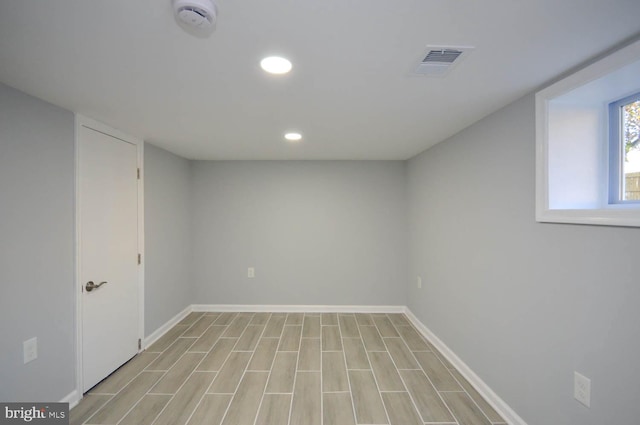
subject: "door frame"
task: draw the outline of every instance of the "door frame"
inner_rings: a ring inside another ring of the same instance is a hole
[[[81,244],[82,226],[80,218],[80,204],[79,141],[81,128],[85,127],[132,144],[136,146],[137,156],[137,165],[140,171],[140,177],[138,181],[138,191],[137,195],[138,205],[138,215],[137,219],[138,229],[138,251],[141,255],[142,260],[138,270],[138,338],[144,342],[144,262],[145,258],[144,245],[144,170],[143,166],[144,140],[130,136],[105,124],[75,113],[75,133],[74,137],[75,171],[75,259],[74,294],[75,299],[76,369],[76,384],[77,402],[83,398],[83,338],[82,333],[83,307],[82,288],[83,282],[80,281],[80,271],[82,248]],[[142,351],[143,347],[138,349],[138,353]]]

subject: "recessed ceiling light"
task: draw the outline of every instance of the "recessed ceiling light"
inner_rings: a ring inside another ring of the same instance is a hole
[[[295,132],[285,133],[285,139],[289,141],[298,141],[302,139],[302,135],[299,133]]]
[[[288,59],[281,57],[273,56],[264,58],[260,63],[261,68],[269,73],[276,74],[285,74],[289,72],[292,68],[292,63]]]

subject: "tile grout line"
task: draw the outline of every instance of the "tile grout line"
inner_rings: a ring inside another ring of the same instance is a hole
[[[434,424],[452,424],[456,421],[453,422],[449,421],[427,421],[424,423],[429,425]]]
[[[150,395],[150,392],[157,383],[162,380],[177,363],[188,353],[189,353],[188,349],[195,344],[199,337],[187,337],[190,338],[194,338],[195,340],[179,358],[166,370],[158,370],[155,372],[163,372],[162,376],[158,379],[150,389],[144,394],[138,400],[118,421],[118,423],[122,422],[127,415],[140,403],[145,396]],[[174,394],[167,394],[172,396],[167,402],[163,408],[157,415],[152,423],[155,423],[160,415],[166,408],[180,390],[186,383],[187,380],[196,372],[198,367],[202,362],[206,356],[206,354],[194,369],[176,391]],[[86,423],[99,411],[109,402],[119,394],[128,385],[137,377],[146,371],[148,372],[152,372],[155,370],[147,370],[143,369],[122,387],[119,391],[114,394],[112,394],[110,398],[88,418]],[[189,326],[181,333],[175,338],[175,341],[168,346],[162,351],[157,353],[159,354],[150,364],[163,354],[165,352],[182,338],[185,333],[206,315],[202,315],[201,317]],[[195,412],[206,395],[208,390],[212,384],[211,384],[200,399],[198,403],[195,407],[193,411],[187,420],[187,422],[189,421]],[[226,363],[229,357],[234,350],[232,349],[227,356],[225,360],[216,373],[216,378],[220,371]],[[229,324],[223,325],[226,329],[223,333],[228,329],[231,324],[239,315],[236,311],[234,314],[235,316]],[[283,324],[280,335],[281,336],[276,338],[280,340],[284,331],[288,317],[287,315]],[[224,337],[220,336],[214,343],[210,349],[205,353],[210,353],[213,348],[218,341]],[[207,331],[216,322],[220,315],[217,315],[213,322],[208,326]],[[276,347],[276,352],[273,359],[271,368],[269,371],[269,379],[275,358],[278,352]],[[299,351],[301,344],[301,340],[299,343],[298,355],[296,363],[296,375],[297,373],[297,363],[299,359]],[[243,335],[250,323],[249,321],[242,333],[240,337],[237,338],[239,342],[241,336]],[[260,338],[262,338],[266,329],[267,324],[266,323]],[[225,417],[231,403],[231,399],[229,403],[225,412]],[[240,381],[243,379],[245,374],[248,369],[245,369],[241,378]],[[234,397],[238,387],[236,389],[233,393],[227,393],[232,395],[232,399]],[[254,355],[255,353],[255,347],[253,353],[249,360],[249,364]],[[261,407],[262,401],[264,397],[265,393],[263,391],[263,397],[260,404],[259,408]],[[226,337],[226,339],[237,339],[230,337]],[[206,331],[206,330],[199,336],[201,337]],[[254,423],[257,419],[257,413],[254,421]],[[295,375],[294,377],[294,386],[295,384]],[[293,391],[292,394],[292,402],[293,400]],[[248,352],[247,350],[242,352]],[[287,352],[293,352],[292,350]],[[102,395],[108,395],[107,393]],[[273,339],[276,339],[274,336]],[[270,317],[272,317],[272,313]],[[224,421],[224,415],[223,418]]]
[[[373,365],[370,359],[369,352],[365,348],[365,352],[368,360],[371,367],[371,373],[374,379],[379,396],[387,418],[388,424],[391,424],[391,422],[386,406],[382,397],[382,393],[374,370]],[[374,324],[376,331],[379,335],[384,345],[384,341],[376,322],[372,315],[371,318]],[[362,338],[360,331],[360,327],[358,327],[358,332]],[[363,342],[364,345],[364,339]],[[385,347],[386,349],[386,344]],[[404,386],[404,381],[403,384]]]
[[[113,400],[119,392],[118,393],[111,395],[111,397],[94,412],[84,421],[82,423],[83,425],[89,423],[90,419],[91,419],[101,410],[106,406],[106,404]]]
[[[377,391],[381,401],[384,410],[387,417],[387,424],[391,424],[391,423],[387,409],[382,398],[382,392],[380,391],[380,387],[370,359],[369,352],[365,347],[365,353],[370,366],[371,366],[371,375],[373,376]],[[384,340],[383,340],[376,323],[371,314],[370,317],[374,325],[373,325],[376,331],[379,335],[384,345]],[[362,337],[360,330],[360,326],[358,326],[356,320],[356,325],[358,329],[358,332],[362,340],[364,346],[364,340]],[[355,410],[354,413],[355,416]],[[357,423],[357,418],[356,421]]]
[[[408,344],[405,340],[404,336],[398,332],[397,325],[392,322],[392,325],[398,334],[401,335],[401,338],[409,350],[413,358],[421,369],[419,369],[426,378],[436,392],[436,393],[455,421],[455,423],[459,425],[457,418],[453,413],[451,409],[433,383],[431,379],[422,367],[421,363],[418,360],[414,353],[410,348]],[[411,393],[409,391],[409,395],[415,407],[418,407]],[[401,374],[400,375],[401,379],[406,388],[408,389]],[[424,421],[422,415],[419,410],[417,410],[420,417]],[[407,320],[406,315],[402,314],[406,321]],[[417,333],[417,330],[411,326],[413,330]],[[418,333],[419,337],[421,335]]]
[[[489,424],[494,424],[494,423],[488,416],[488,415],[479,405],[462,384],[456,377],[455,375],[450,372],[456,382],[460,385],[463,390],[463,391],[472,402],[487,419]]]
[[[279,344],[281,338],[284,331],[284,323],[281,332],[278,338],[278,344],[276,345],[276,349],[272,360],[271,365],[268,371],[267,380],[265,384],[265,388],[263,390],[259,405],[253,423],[256,424],[260,413],[266,392],[266,388],[270,380],[273,367],[277,353],[277,348]],[[273,316],[272,312],[269,317],[261,335],[260,339],[262,339],[267,327],[269,321]],[[257,349],[257,344],[254,350],[254,356]],[[285,324],[286,322],[286,316],[285,318]],[[247,368],[250,366],[248,364]],[[251,363],[251,359],[249,363]],[[231,403],[230,401],[229,407]]]
[[[195,322],[190,325],[179,334],[172,343],[167,346],[162,352],[149,352],[158,354],[154,360],[150,362],[148,366],[155,361],[170,348],[177,343],[180,338],[193,338],[194,341],[180,357],[166,370],[148,370],[144,368],[124,385],[120,390],[113,394],[100,394],[103,395],[112,395],[109,399],[89,417],[82,424],[89,424],[89,422],[105,405],[113,399],[129,385],[134,380],[144,372],[163,372],[162,376],[148,389],[146,393],[141,396],[134,404],[117,422],[118,425],[141,401],[145,396],[150,395],[150,391],[154,388],[156,384],[164,378],[172,368],[174,366],[189,352],[188,349],[195,344],[199,337],[183,337],[183,335],[203,317],[206,315],[202,314]],[[163,407],[154,419],[152,423],[155,423],[160,415],[166,408],[186,382],[195,372],[206,356],[205,355],[191,373],[187,377],[174,394],[168,394],[172,396]],[[188,422],[202,400],[207,393],[209,386],[192,413],[187,420]],[[217,341],[223,337],[219,337],[216,341],[206,353],[210,353]],[[213,325],[220,315],[219,313],[207,329]],[[233,351],[232,349],[220,368],[221,370],[229,356]],[[231,322],[224,326],[227,328],[230,326]],[[232,321],[239,315],[235,312],[235,316]],[[217,377],[219,370],[215,372]],[[230,337],[226,339],[236,339]],[[203,371],[207,373],[212,371]],[[201,337],[206,331],[201,334]]]
[[[177,343],[182,334],[176,337],[174,342],[170,344],[162,351],[158,353],[158,356],[137,374],[131,379],[105,403],[90,416],[83,424],[89,424],[91,419],[109,402],[112,400],[126,388],[130,384],[144,372],[163,372],[162,376],[156,381],[152,387],[135,402],[132,406],[116,423],[117,424],[121,422],[140,402],[149,392],[153,386],[162,379],[169,372],[170,368],[164,371],[158,370],[147,370],[146,368],[154,362],[171,347],[176,343]],[[176,362],[182,357],[182,354]],[[184,333],[189,327],[182,332]],[[109,378],[107,377],[105,380]]]
[[[176,343],[182,334],[179,334],[175,339],[175,341],[170,344],[163,351],[155,352],[147,352],[150,354],[158,354],[153,360],[142,369],[123,385],[121,389],[114,393],[96,393],[92,394],[90,393],[91,389],[85,394],[92,395],[109,395],[110,397],[107,401],[81,424],[87,424],[89,420],[93,418],[98,411],[114,398],[132,382],[145,371],[150,372],[157,372],[157,370],[148,370],[145,368],[154,362],[167,350]],[[125,366],[128,362],[132,360],[137,356],[147,351],[146,350],[137,354],[115,371],[97,384],[94,387],[98,386],[101,382],[108,380],[112,374],[116,373],[118,369]],[[190,327],[188,326],[183,332],[183,333]],[[161,371],[166,374],[168,370],[166,371]]]
[[[466,390],[462,384],[457,380],[455,376],[440,357],[443,356],[429,340],[429,343],[432,347],[432,352],[436,358],[443,366],[452,377],[454,381],[458,383],[462,389],[462,391],[439,391],[436,389],[439,395],[442,392],[461,392],[465,393],[468,397],[484,416],[491,425],[493,423],[488,416],[480,406],[476,402]],[[453,416],[457,421],[456,415],[453,415],[453,410],[451,412]],[[449,407],[446,401],[445,404]],[[454,368],[453,370],[458,370]],[[437,351],[433,351],[434,349]]]
[[[206,355],[205,355],[186,378],[183,382],[178,388],[172,396],[158,413],[150,425],[152,425],[157,422],[158,418],[160,418],[161,414],[165,411],[171,402],[171,401],[175,399],[176,396],[179,392],[184,386],[194,373],[198,372],[197,369],[202,362],[203,362],[206,357]],[[190,420],[193,415],[193,414],[199,405],[202,399],[207,392],[207,390],[206,389],[203,395],[198,402],[189,416],[185,422],[186,424]],[[179,359],[174,362],[174,367],[178,362],[185,354],[189,352],[188,349],[195,344],[195,340],[194,343],[190,346],[187,349]],[[220,338],[219,336],[215,343],[212,346],[206,354],[210,353],[213,348],[216,344]],[[212,326],[215,321],[217,321],[220,316],[219,314],[210,326]],[[214,376],[214,380],[218,375],[219,371],[215,371],[216,375]],[[227,328],[223,333],[229,328],[230,324],[224,326]],[[207,373],[211,373],[211,371],[201,371]],[[149,392],[153,387],[149,389],[149,391],[145,395],[149,394]],[[211,384],[206,388],[208,389],[209,388]],[[188,329],[184,331],[186,332]],[[168,369],[166,373],[168,373]],[[204,318],[204,313],[203,316]]]
[[[323,378],[323,366],[322,333],[323,335],[322,328],[322,315],[319,318],[319,331],[320,357],[319,361],[320,361],[319,367],[320,387],[320,425],[324,425],[324,398],[323,387],[324,383]]]
[[[185,422],[187,425],[191,419],[200,406],[202,402],[207,395],[207,392],[213,383],[213,382],[218,375],[220,371],[218,369],[214,378],[202,395],[199,400],[194,407],[193,410]],[[235,393],[228,393],[232,396],[227,406],[227,410],[225,410],[225,415],[231,403],[231,400],[235,394]],[[198,364],[194,370],[194,373],[199,366],[204,360],[207,357],[205,356]],[[228,354],[227,359],[233,351],[232,349]],[[213,394],[216,395],[223,395],[221,394]],[[223,368],[221,364],[220,369]],[[221,338],[218,338],[217,342]],[[238,336],[238,341],[240,339]],[[226,358],[225,361],[226,364]],[[213,345],[212,348],[213,350]]]
[[[165,371],[143,369],[114,395],[114,397],[124,390],[130,383],[144,372],[163,372],[162,376],[134,403],[131,408],[127,410],[124,414],[116,423],[117,424],[123,421],[134,408],[139,405],[143,398],[148,395],[152,388],[168,374],[169,370],[187,353],[189,348],[196,342],[197,338],[194,338],[195,340],[179,358]],[[200,317],[175,338],[175,341],[162,351],[147,367],[157,360],[164,353],[175,344],[176,344],[183,334],[200,320]],[[90,419],[93,418],[98,411],[97,411],[84,423],[87,424]],[[173,397],[166,403],[169,403]],[[164,410],[165,405],[162,410]],[[154,421],[157,419],[157,416]]]
[[[296,360],[296,370],[294,373],[294,378],[293,382],[292,395],[290,403],[289,411],[289,415],[287,423],[291,425],[291,420],[293,408],[293,403],[295,395],[295,387],[297,380],[297,373],[299,356],[299,352],[302,340],[302,334],[303,326],[301,326],[300,336],[301,335],[298,346],[298,354]],[[291,313],[288,313],[285,319],[285,322],[281,336],[281,338],[284,333],[284,329],[286,325],[286,321]],[[276,350],[276,355],[277,357],[278,350]],[[275,361],[275,355],[274,357],[274,363]],[[303,320],[304,322],[304,315]],[[273,369],[273,363],[272,366]]]
[[[229,359],[234,350],[233,350],[240,340],[242,336],[246,331],[251,321],[255,315],[255,313],[253,313],[245,325],[236,342],[227,356],[224,363],[220,367],[214,379],[205,391],[198,403],[198,406],[207,394],[223,394],[221,393],[208,393],[209,390],[220,372]],[[236,395],[240,385],[245,376],[250,363],[255,353],[255,349],[250,357],[241,376],[236,385],[233,393],[223,393],[226,394],[231,394],[231,398],[219,423],[222,424],[229,412],[232,403]],[[235,312],[236,315],[233,320],[235,320],[240,316],[240,312]],[[190,420],[197,408],[196,406],[188,420]],[[261,335],[263,334],[266,327],[266,323],[265,325]],[[240,352],[239,350],[234,352]],[[231,326],[230,322],[229,326]]]
[[[299,342],[297,358],[296,363],[296,371],[294,379],[294,385],[292,391],[293,391],[292,398],[292,404],[290,416],[292,415],[293,399],[295,395],[295,385],[297,381],[297,376],[299,372],[299,368],[298,363],[299,365],[300,352],[302,344],[302,334],[304,330],[304,319],[306,316],[306,312],[303,316],[303,323],[301,329],[301,337]],[[320,372],[320,391],[319,395],[320,399],[320,425],[324,424],[323,423],[323,414],[322,385],[322,381],[321,370]],[[311,371],[310,371],[307,373],[316,373]],[[323,367],[320,365],[320,369]],[[306,373],[301,371],[300,373]]]
[[[214,317],[214,318],[209,325],[203,331],[200,335],[195,337],[196,338],[198,339],[203,336],[206,332],[215,322],[218,319],[219,315]],[[193,327],[201,320],[202,320],[206,317],[211,317],[204,314],[201,317],[188,328],[184,331],[182,335],[187,332]]]
[[[453,378],[460,386],[462,389],[462,391],[438,391],[438,393],[445,392],[464,392],[467,396],[479,410],[486,418],[491,425],[495,424],[488,416],[488,415],[479,405],[471,395],[464,387],[462,384],[450,370],[455,370],[456,372],[461,373],[454,367],[451,369],[445,364],[440,357],[442,354],[438,352],[438,353],[432,351],[435,356],[450,374]],[[435,348],[430,341],[428,342]]]
[[[343,358],[345,365],[345,371],[347,378],[347,382],[349,390],[349,397],[351,402],[354,424],[357,424],[358,422],[356,415],[355,405],[349,373],[347,366],[346,356],[346,352],[344,344],[344,339],[342,336],[342,332],[339,325],[340,321],[338,315],[338,328],[340,335],[340,340],[342,347]],[[360,336],[362,342],[362,338],[360,334],[360,330],[357,324],[357,321],[354,315],[354,320],[356,323],[356,327]],[[364,349],[364,342],[361,343]],[[366,361],[369,361],[368,356]]]
[[[179,338],[194,325],[205,315],[204,314],[199,318],[189,325],[189,324],[180,325],[180,322],[173,326],[186,326],[184,330],[176,336],[173,342],[167,346],[164,350],[160,351],[147,351],[146,349],[137,354],[124,364],[120,367],[122,367],[134,358],[139,355],[143,353],[154,354],[158,354],[154,359],[124,384],[120,390],[114,393],[98,393],[92,394],[88,391],[89,395],[110,395],[111,397],[104,403],[89,417],[82,423],[86,425],[88,421],[94,417],[97,412],[120,393],[125,388],[134,380],[144,372],[156,372],[161,370],[146,370],[147,367],[154,362],[172,346],[177,343]],[[158,381],[164,378],[168,370],[160,372],[164,372],[162,377]],[[115,371],[100,382],[105,381],[112,375]],[[130,412],[128,410],[125,416]],[[174,328],[170,328],[167,332],[172,329]],[[133,406],[135,407],[138,403]],[[145,395],[149,394],[147,392]],[[100,384],[98,383],[96,386]],[[125,417],[120,420],[119,422]]]
[[[417,415],[424,423],[424,419],[418,408],[417,404],[413,398],[403,377],[392,355],[386,341],[384,336],[382,338],[383,343],[387,349],[387,351],[392,362],[404,387],[407,394],[414,408]],[[406,345],[406,344],[400,333],[399,333],[395,323],[393,322],[387,314],[387,318],[390,322],[395,331],[400,337],[400,341]],[[416,361],[416,364],[421,365],[419,363],[411,351],[407,345],[407,348],[412,355]],[[418,370],[424,373],[421,369],[407,369],[410,370]],[[451,416],[455,419],[453,415]]]
[[[97,411],[101,410],[115,395],[116,394],[100,394],[102,395],[106,395],[110,396],[107,400],[98,406],[95,410],[89,417],[79,424],[79,425],[83,425],[87,423],[87,421],[93,417]],[[93,395],[89,395],[86,397],[90,397]]]
[[[472,396],[452,371],[458,371],[455,367],[449,368],[435,348],[407,319],[403,313],[402,316],[406,324],[391,320],[390,313],[385,313],[377,316],[386,318],[399,336],[383,337],[378,324],[370,314],[369,318],[373,325],[359,322],[354,313],[344,313],[354,318],[359,337],[343,337],[339,313],[327,313],[335,316],[338,322],[334,325],[322,325],[322,316],[312,315],[320,318],[319,326],[320,330],[319,337],[303,337],[305,318],[310,316],[303,312],[301,324],[286,324],[291,313],[286,314],[281,328],[279,337],[264,337],[267,327],[274,313],[269,311],[269,315],[264,324],[254,324],[263,328],[252,350],[233,350],[247,332],[252,321],[256,317],[254,312],[238,337],[228,337],[218,336],[211,346],[208,351],[189,351],[206,332],[213,327],[222,314],[217,314],[213,320],[199,336],[183,336],[207,315],[203,314],[192,323],[179,333],[169,345],[161,351],[143,351],[139,353],[157,354],[149,363],[130,379],[124,383],[118,391],[112,394],[106,393],[89,393],[88,396],[108,396],[107,400],[100,404],[96,409],[82,424],[89,425],[92,419],[109,403],[119,396],[131,383],[145,372],[162,372],[158,379],[152,383],[150,388],[136,400],[132,406],[117,420],[115,424],[120,424],[142,401],[146,396],[170,396],[162,408],[156,415],[151,423],[155,424],[187,382],[196,373],[210,373],[215,371],[201,371],[197,370],[207,356],[221,339],[238,339],[235,343],[214,375],[213,379],[191,411],[187,418],[185,424],[190,421],[202,403],[220,372],[227,364],[232,353],[251,353],[247,364],[233,392],[223,394],[231,396],[221,419],[221,425],[227,417],[231,405],[247,372],[265,372],[256,370],[249,370],[249,365],[255,356],[259,343],[264,339],[274,339],[278,341],[267,375],[267,379],[252,424],[257,425],[266,394],[266,387],[270,379],[275,362],[278,353],[296,352],[296,359],[292,391],[288,393],[268,393],[273,394],[290,395],[288,424],[291,425],[293,409],[293,401],[296,394],[295,387],[299,373],[310,372],[320,373],[320,425],[324,424],[324,394],[350,394],[353,419],[357,424],[356,411],[349,371],[370,371],[372,375],[386,415],[388,423],[390,423],[389,411],[381,396],[385,393],[407,393],[415,410],[423,421],[422,424],[452,424],[452,422],[425,422],[417,406],[416,401],[408,388],[404,378],[399,372],[403,370],[420,371],[432,387],[457,425],[461,424],[443,397],[444,393],[462,393],[471,400],[473,404],[483,415],[478,418],[484,418],[492,425],[505,425],[504,419],[500,422],[494,422],[490,419],[488,414]],[[373,368],[367,369],[348,368],[344,346],[345,339],[357,339],[364,344],[361,332],[361,326],[373,326],[380,337],[386,350],[369,350],[363,345],[367,361],[371,367],[370,352],[383,352],[387,353],[403,385],[404,390],[382,391]],[[342,350],[332,350],[326,352],[341,352],[346,371],[349,390],[345,391],[323,391],[323,367],[324,349],[322,329],[326,326],[337,326],[339,334]],[[440,391],[436,389],[431,377],[425,371],[421,363],[417,361],[416,352],[431,352],[459,385],[462,390],[450,390]],[[163,393],[151,393],[152,389],[174,369],[189,353],[196,354],[204,354],[201,359],[173,394]],[[320,360],[319,371],[304,371],[300,369],[301,350],[303,339],[319,339],[320,351]],[[408,350],[412,359],[421,367],[417,369],[399,369],[397,364],[389,349],[387,338],[399,339]],[[147,370],[149,366],[181,340],[179,339],[193,339],[193,341],[179,357],[165,370]],[[278,349],[287,326],[300,326],[300,334],[297,351],[293,350],[279,351]],[[412,329],[420,339],[426,342],[427,350],[411,350],[405,336],[398,331],[399,327]],[[236,319],[240,316],[241,312],[233,312],[233,317],[227,325],[215,325],[224,327],[220,335],[224,334]],[[210,393],[219,395],[223,393]]]
[[[91,389],[86,393],[88,396],[95,395],[106,395],[111,397],[107,400],[104,404],[108,403],[113,398],[117,395],[127,386],[141,374],[146,371],[146,368],[143,368],[128,381],[122,386],[122,388],[114,393],[90,393]],[[117,370],[111,374],[94,386],[98,386],[102,382],[108,380],[111,376],[113,374],[117,372]],[[162,354],[162,352],[154,352],[151,354]],[[158,355],[153,361],[148,364],[150,364],[160,356]],[[137,355],[133,357],[129,361],[133,360]],[[98,408],[94,414],[94,416],[96,412],[102,408]],[[93,415],[87,419],[92,419]],[[121,366],[122,368],[126,363]],[[87,422],[83,422],[83,424],[85,423]]]
[[[207,355],[205,355],[194,369],[176,391],[163,407],[159,413],[158,413],[154,419],[151,424],[152,425],[157,421],[161,414],[165,411],[167,407],[175,397],[183,386],[185,385],[188,380],[197,370],[197,369],[202,362],[206,356]],[[185,423],[187,423],[190,419],[202,400],[202,399],[207,393],[207,391],[211,384],[210,384],[205,391],[203,396],[199,401],[196,406],[195,406],[193,411]],[[226,332],[230,325],[233,320],[237,317],[237,313],[233,313],[235,314],[235,316],[229,324],[225,325],[222,325],[226,328],[223,332],[223,335],[225,331]],[[221,338],[220,336],[212,346],[207,353],[208,354],[211,352],[217,343]],[[222,314],[219,314],[211,325],[211,326],[218,320],[221,315]],[[225,362],[223,362],[223,366],[225,363],[232,351],[231,350],[229,354],[226,359],[225,357]],[[216,374],[214,378],[214,381],[217,376],[219,372],[219,370],[214,373]],[[205,372],[213,372],[211,371],[202,371]],[[179,359],[173,364],[175,365]],[[187,350],[183,355],[187,353],[188,349]],[[185,331],[186,332],[189,328]],[[221,367],[219,368],[222,368],[222,364]]]
[[[325,351],[323,350],[324,346],[323,339],[323,326],[333,326],[331,325],[322,325],[322,315],[320,315],[320,363],[319,367],[320,385],[320,395],[321,415],[321,419],[320,424],[324,425],[324,391],[323,384],[324,386],[323,371],[323,363],[324,355]],[[337,313],[335,313],[336,317],[336,321],[338,325],[338,331],[339,329],[339,319]],[[327,314],[333,314],[332,312]],[[330,352],[335,352],[334,350]],[[342,343],[342,339],[340,342]]]
[[[219,369],[216,373],[216,376],[209,386],[208,386],[189,419],[186,423],[190,420],[197,409],[213,384],[213,383],[224,366],[233,352],[233,347],[232,347],[225,359],[225,361],[221,364]],[[237,390],[237,386],[235,391],[232,393],[224,393],[231,396],[223,414],[220,420],[221,425],[228,412],[232,401],[235,396]],[[240,315],[236,312],[234,312],[235,315],[233,319],[227,326],[229,327],[233,321]],[[240,338],[240,336],[234,345],[234,348]],[[266,329],[266,324],[265,327]],[[234,338],[229,338],[232,339]],[[245,371],[246,373],[246,368]]]

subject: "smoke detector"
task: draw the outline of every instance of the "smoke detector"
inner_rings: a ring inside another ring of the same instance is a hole
[[[199,29],[208,29],[214,26],[216,21],[217,10],[213,0],[173,0],[174,12],[179,22],[185,25]]]

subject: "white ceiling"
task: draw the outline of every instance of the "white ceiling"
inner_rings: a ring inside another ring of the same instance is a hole
[[[530,91],[640,32],[640,0],[217,0],[219,15],[217,30],[207,37],[193,37],[175,23],[170,0],[0,0],[0,81],[52,103],[106,123],[190,159],[408,159]],[[471,45],[477,48],[445,78],[410,76],[428,45]],[[260,58],[276,53],[290,58],[295,66],[289,75],[277,77],[265,74],[259,67]],[[293,128],[303,133],[304,141],[295,145],[283,141],[282,133]]]

